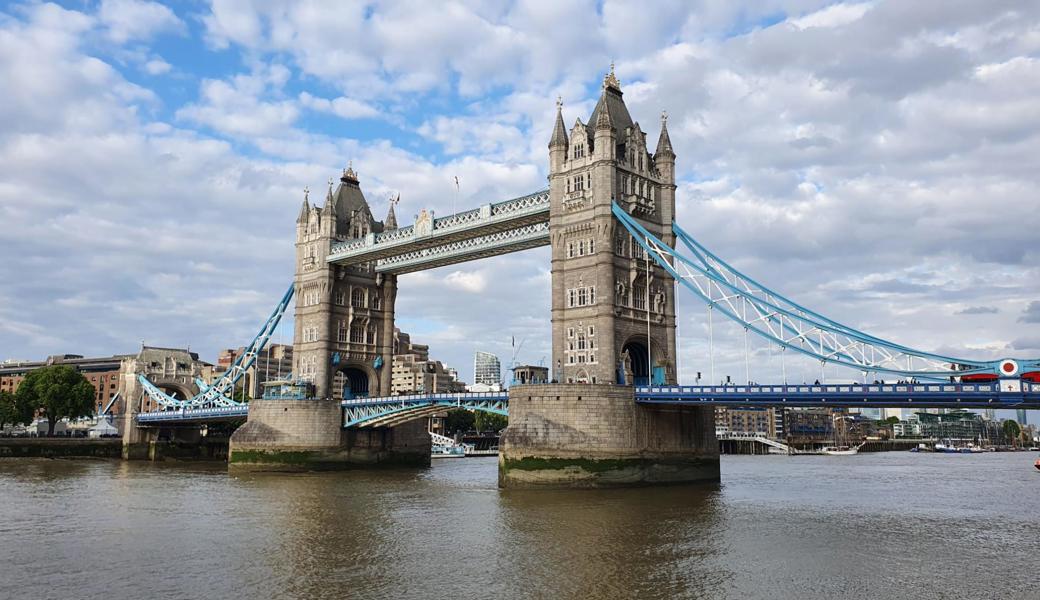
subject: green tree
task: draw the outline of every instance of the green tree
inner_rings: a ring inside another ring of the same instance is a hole
[[[53,365],[30,371],[18,387],[16,394],[16,402],[23,416],[30,416],[38,410],[48,419],[48,435],[53,435],[55,424],[63,418],[78,418],[92,414],[95,395],[95,389],[85,377],[72,367],[65,365]]]
[[[1002,426],[1005,438],[1014,446],[1021,435],[1021,426],[1014,420],[1010,420],[1005,420]]]
[[[21,415],[13,393],[6,391],[0,391],[0,430],[9,424],[14,424],[21,421]]]
[[[505,428],[508,424],[508,418],[505,416],[483,411],[477,411],[475,415],[475,428],[478,432],[485,431],[491,431],[498,432]]]
[[[899,423],[901,419],[899,417],[895,416],[891,416],[881,422],[890,426]]]
[[[461,432],[464,433],[472,429],[475,422],[475,417],[472,412],[464,409],[454,409],[447,412],[445,420],[445,430],[449,433]]]

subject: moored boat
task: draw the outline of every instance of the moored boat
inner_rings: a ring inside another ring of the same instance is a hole
[[[433,444],[431,447],[431,458],[460,458],[465,457],[465,449],[462,445],[452,446]]]

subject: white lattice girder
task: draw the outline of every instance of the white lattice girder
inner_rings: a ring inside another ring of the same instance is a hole
[[[378,272],[401,274],[500,255],[548,245],[550,241],[548,220],[547,221],[437,246],[425,248],[378,260],[374,269]]]
[[[417,230],[415,225],[336,243],[332,247],[326,262],[342,265],[366,263],[395,256],[506,231],[548,221],[549,215],[549,194],[548,189],[521,197],[494,204],[487,204],[475,209],[432,220],[432,227],[427,231]]]

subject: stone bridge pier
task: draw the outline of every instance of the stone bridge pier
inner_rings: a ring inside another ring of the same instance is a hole
[[[180,399],[189,399],[199,391],[194,379],[203,376],[202,367],[197,354],[184,349],[163,348],[144,346],[138,354],[125,357],[121,363],[119,382],[119,393],[124,403],[122,418],[117,424],[123,436],[123,458],[127,460],[143,460],[154,459],[154,446],[160,437],[159,429],[151,427],[140,427],[136,418],[139,413],[153,411],[159,408],[150,398],[138,379],[142,374],[153,384],[168,394]],[[199,429],[195,427],[181,429],[163,436],[167,439],[177,438],[187,442],[198,441]]]
[[[231,438],[229,463],[232,470],[273,471],[329,470],[369,467],[403,466],[416,467],[431,466],[431,440],[424,420],[417,420],[394,427],[342,428],[342,411],[339,399],[260,399],[250,403],[247,423],[234,432]]]
[[[719,458],[712,411],[691,407],[649,407],[636,404],[632,387],[600,384],[517,385],[510,389],[510,422],[499,444],[499,486],[505,488],[528,487],[598,487],[686,483],[719,480]]]

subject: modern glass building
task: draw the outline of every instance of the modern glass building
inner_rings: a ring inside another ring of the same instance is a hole
[[[474,385],[481,385],[493,386],[501,384],[501,367],[499,358],[495,355],[487,352],[477,351],[474,357]]]

